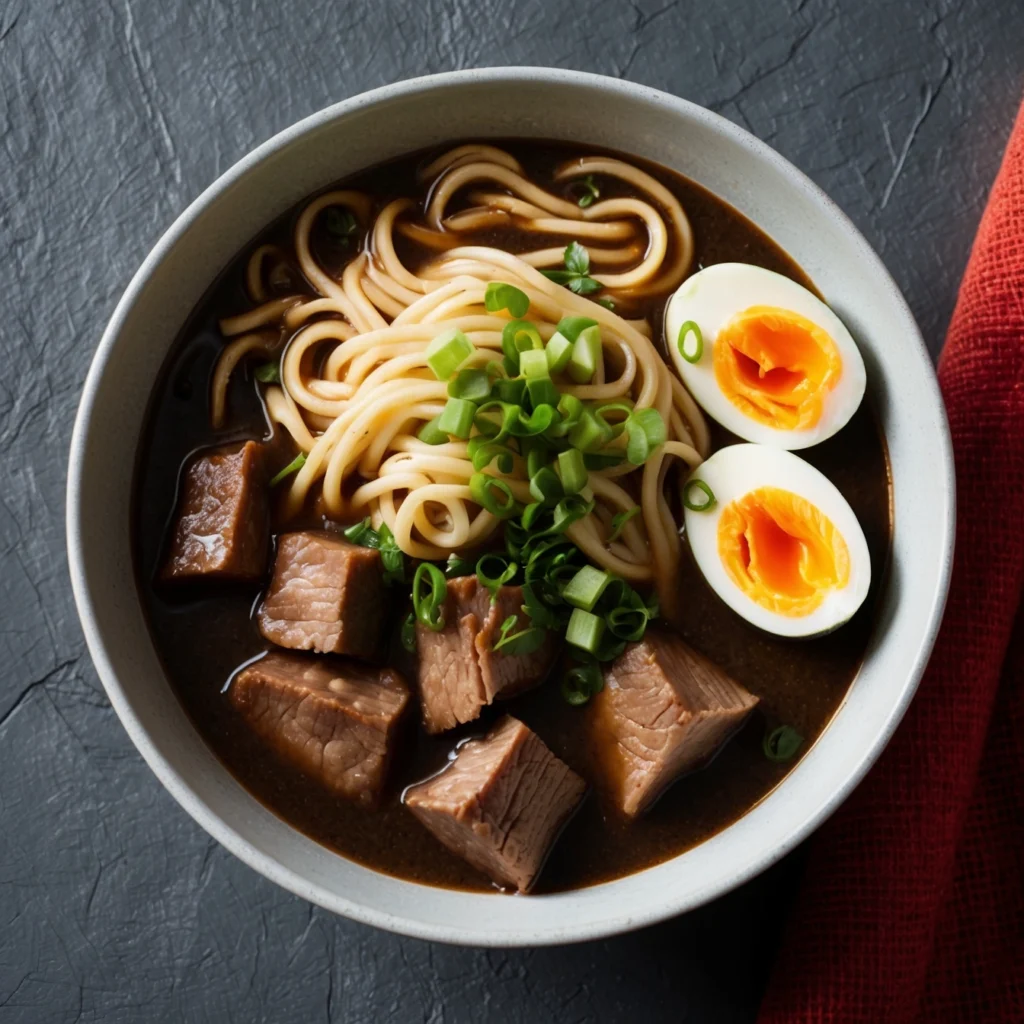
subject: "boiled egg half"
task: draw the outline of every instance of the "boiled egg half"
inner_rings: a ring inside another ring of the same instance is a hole
[[[666,311],[667,343],[677,370],[697,403],[716,421],[744,440],[791,450],[815,445],[836,433],[850,420],[863,398],[866,380],[863,359],[847,328],[826,304],[799,284],[779,274],[750,264],[724,263],[708,267],[684,281],[671,298]]]
[[[757,627],[781,636],[802,637],[828,632],[849,620],[865,600],[871,581],[870,555],[861,526],[846,499],[821,472],[791,452],[752,444],[742,444],[721,448],[694,471],[685,485],[685,529],[697,564],[712,589],[732,610]]]

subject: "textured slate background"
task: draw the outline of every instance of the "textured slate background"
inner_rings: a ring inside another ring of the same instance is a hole
[[[707,105],[766,139],[821,184],[853,218],[890,266],[937,354],[976,224],[1017,104],[1024,68],[1024,8],[1019,0],[720,0],[714,3],[593,0],[443,0],[362,3],[153,0],[2,0],[0,8],[0,694],[0,1021],[471,1021],[752,1021],[800,869],[800,852],[746,887],[701,911],[637,935],[553,951],[482,952],[404,940],[338,920],[273,887],[224,853],[179,810],[146,769],[109,708],[83,645],[69,592],[62,527],[66,454],[79,388],[101,329],[133,271],[168,223],[202,188],[260,140],[332,101],[405,76],[474,65],[541,64],[592,70],[657,86]]]

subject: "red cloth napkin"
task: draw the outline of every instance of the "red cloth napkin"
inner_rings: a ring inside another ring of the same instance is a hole
[[[952,1022],[1024,1021],[1024,613],[1020,606],[1024,573],[1024,110],[1015,126],[969,261],[938,371],[950,421],[956,462],[958,519],[952,587],[940,636],[921,687],[889,747],[855,793],[814,838],[806,875],[760,1015],[758,1024]]]

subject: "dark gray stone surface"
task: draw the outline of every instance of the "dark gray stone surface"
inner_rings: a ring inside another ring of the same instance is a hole
[[[174,804],[146,769],[110,709],[83,646],[67,580],[63,525],[66,453],[78,392],[99,334],[125,284],[157,237],[189,200],[258,141],[328,103],[400,77],[473,65],[542,64],[592,70],[657,86],[712,107],[767,140],[827,189],[875,245],[903,288],[933,350],[937,354],[976,225],[1018,102],[1024,64],[1024,8],[1019,0],[720,0],[716,3],[594,0],[451,0],[363,3],[154,0],[1,0],[0,13],[0,502],[0,1021],[513,1021],[752,1021],[799,873],[799,853],[744,888],[699,912],[642,933],[595,944],[548,951],[482,952],[404,940],[334,918],[275,888],[221,850]]]

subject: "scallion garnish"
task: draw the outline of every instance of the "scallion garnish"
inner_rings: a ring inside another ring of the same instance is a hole
[[[544,344],[539,332],[534,324],[528,321],[520,320],[511,320],[502,330],[502,348],[504,355],[504,368],[511,376],[519,373],[520,354],[525,351],[536,349],[543,349]]]
[[[580,492],[588,483],[588,473],[584,463],[583,453],[575,448],[571,448],[558,454],[557,461],[559,474],[563,488],[566,494],[574,494]]]
[[[473,437],[468,444],[468,453],[474,469],[479,472],[488,467],[492,461],[496,461],[499,472],[506,474],[511,473],[514,465],[514,455],[511,449],[504,444],[495,442],[484,437]]]
[[[778,763],[788,762],[797,754],[804,741],[803,737],[789,725],[782,725],[765,734],[763,741],[763,752],[769,760]]]
[[[273,488],[290,476],[298,472],[303,466],[306,460],[306,456],[304,452],[300,452],[297,456],[274,476],[270,481],[269,487]]]
[[[703,480],[692,478],[686,484],[683,490],[682,502],[687,509],[694,511],[707,511],[715,505],[716,499],[711,489]]]
[[[521,318],[527,313],[530,303],[528,295],[520,289],[506,283],[496,282],[489,282],[485,291],[485,307],[488,312],[497,312],[506,309],[514,318]]]
[[[438,379],[447,381],[475,351],[475,347],[465,334],[456,326],[439,333],[428,345],[425,353],[427,364]]]
[[[490,395],[492,383],[485,369],[460,369],[448,385],[448,395],[453,398],[463,399],[478,403],[486,400]]]
[[[574,343],[566,370],[571,379],[577,383],[584,384],[592,380],[601,361],[602,350],[600,327],[594,326],[586,328],[580,332]]]
[[[592,611],[611,581],[609,574],[587,565],[577,570],[562,591],[562,597],[568,604],[586,611]]]
[[[499,553],[492,552],[482,555],[476,564],[475,571],[478,580],[490,593],[492,603],[496,602],[499,588],[512,580],[518,571],[518,564],[507,556]]]
[[[329,234],[337,240],[346,240],[356,233],[358,224],[353,214],[347,209],[339,207],[329,207],[325,212],[325,225]]]
[[[343,530],[343,534],[348,541],[359,546],[376,549],[380,547],[380,536],[371,524],[371,519],[368,515],[360,522],[352,525]]]
[[[416,619],[414,614],[410,613],[403,621],[400,633],[400,641],[403,648],[410,653],[415,653],[417,648],[416,635]]]
[[[678,334],[677,345],[680,353],[686,361],[694,364],[700,361],[703,353],[703,339],[701,329],[694,320],[688,320],[681,327]],[[688,338],[693,338],[692,344],[687,344]]]
[[[611,521],[611,532],[608,538],[608,543],[614,542],[620,536],[623,529],[630,520],[641,512],[640,506],[633,506],[632,508],[614,515]]]
[[[444,574],[433,563],[421,562],[414,575],[412,586],[412,599],[416,620],[434,632],[439,632],[444,628],[445,622],[443,611],[447,593],[447,586]]]
[[[459,398],[449,398],[443,410],[438,419],[437,426],[441,432],[462,439],[469,438],[474,422],[477,406],[474,402]]]
[[[545,350],[529,349],[520,353],[519,362],[520,373],[528,380],[539,378],[549,378],[549,367]]]
[[[595,654],[598,650],[605,630],[605,624],[603,620],[593,613],[580,608],[574,608],[569,619],[566,629],[566,642],[591,654]]]
[[[561,373],[567,366],[572,352],[573,344],[566,336],[557,331],[548,341],[545,350],[550,373]]]
[[[430,445],[438,445],[447,443],[450,439],[447,433],[440,429],[439,425],[440,415],[423,424],[417,435],[418,439]]]
[[[258,366],[254,372],[255,379],[262,383],[279,383],[281,382],[279,361],[269,361]]]
[[[561,691],[564,698],[571,706],[581,706],[587,703],[590,699],[604,688],[604,678],[600,668],[596,662],[589,661],[575,666],[568,671],[562,681]]]
[[[553,504],[563,497],[565,493],[563,485],[557,474],[549,467],[545,466],[538,470],[530,480],[530,494],[534,501],[543,504]]]
[[[595,300],[597,303],[610,311],[614,312],[616,308],[616,303],[611,299],[606,297],[602,297]]]
[[[378,531],[384,581],[388,583],[396,582],[400,583],[405,581],[405,555],[398,545],[390,528],[386,523],[382,523]]]
[[[566,247],[563,257],[565,270],[544,270],[540,272],[553,282],[564,285],[576,294],[585,295],[598,291],[603,287],[599,282],[589,276],[590,257],[588,251],[578,241],[573,241]]]
[[[479,472],[473,474],[469,483],[472,499],[487,511],[499,519],[507,519],[517,514],[519,507],[510,489],[506,483],[492,476]]]
[[[577,422],[569,434],[569,441],[572,446],[584,452],[595,452],[613,439],[613,432],[611,428],[597,417],[592,410],[585,408],[581,413]]]
[[[628,461],[634,465],[642,465],[650,456],[653,450],[665,442],[667,438],[666,426],[660,414],[655,408],[647,408],[633,412],[626,424],[628,439],[626,452]]]
[[[499,639],[493,644],[492,649],[496,652],[500,651],[505,654],[517,656],[533,653],[542,645],[546,637],[546,630],[540,626],[532,625],[522,630],[512,633],[518,622],[518,617],[514,614],[506,618],[501,625]]]
[[[444,569],[445,576],[449,579],[475,574],[475,563],[466,559],[459,555],[453,553],[449,556]]]

